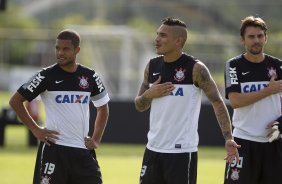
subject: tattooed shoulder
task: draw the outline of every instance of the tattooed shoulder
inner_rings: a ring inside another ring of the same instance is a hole
[[[193,70],[193,81],[195,85],[199,87],[209,83],[211,81],[212,81],[211,75],[208,69],[203,63],[199,61],[199,62],[196,63]]]

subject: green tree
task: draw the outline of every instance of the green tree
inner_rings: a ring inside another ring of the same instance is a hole
[[[32,17],[28,17],[22,12],[21,8],[12,4],[9,4],[9,5],[5,11],[0,12],[0,27],[3,28],[37,28],[39,24],[38,25],[38,20]]]

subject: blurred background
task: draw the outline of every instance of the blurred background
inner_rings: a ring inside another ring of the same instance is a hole
[[[282,45],[281,12],[282,2],[275,0],[251,0],[247,1],[243,0],[230,1],[222,0],[133,0],[85,0],[81,1],[73,0],[1,0],[4,5],[0,14],[0,91],[13,91],[35,71],[40,68],[54,63],[54,43],[57,33],[64,28],[72,28],[78,31],[82,37],[82,51],[79,55],[78,62],[96,69],[101,76],[108,90],[113,101],[132,101],[136,94],[142,78],[144,68],[150,57],[154,57],[154,40],[156,32],[163,18],[170,16],[178,17],[186,22],[188,26],[188,41],[184,50],[188,53],[203,61],[210,69],[220,88],[223,82],[223,68],[226,60],[243,52],[239,40],[239,34],[240,20],[249,15],[260,16],[267,22],[269,39],[266,49],[268,53],[278,57],[282,55]]]
[[[162,19],[169,16],[180,18],[188,24],[188,40],[183,50],[204,62],[210,70],[223,96],[224,96],[224,78],[223,73],[225,62],[230,58],[242,53],[245,49],[240,45],[239,34],[239,29],[243,18],[250,15],[259,16],[265,20],[268,26],[268,42],[264,52],[282,59],[282,13],[281,15],[282,1],[272,0],[228,0],[94,0],[0,0],[0,163],[0,184],[22,183],[24,181],[31,183],[36,152],[36,147],[32,148],[25,145],[36,146],[37,142],[23,126],[9,126],[13,125],[21,125],[15,114],[9,109],[8,102],[11,95],[38,70],[56,62],[54,55],[55,38],[62,29],[71,28],[80,33],[82,40],[78,62],[94,69],[99,73],[110,95],[110,118],[103,139],[103,143],[115,143],[107,145],[103,144],[98,151],[101,167],[105,177],[105,183],[137,183],[141,162],[143,150],[147,140],[146,135],[149,124],[149,112],[140,113],[136,112],[133,101],[143,77],[144,68],[151,57],[155,57],[154,42],[156,31],[160,24]],[[200,170],[198,178],[200,184],[221,184],[224,167],[224,142],[211,106],[204,96],[199,122],[200,148],[199,165]],[[44,124],[44,109],[39,99],[28,108],[38,122]],[[129,169],[125,172],[119,166],[126,165]],[[232,111],[226,101],[228,107],[232,116]],[[132,147],[123,145],[136,144]],[[218,164],[219,170],[214,167]],[[124,144],[120,147],[117,143]],[[202,146],[213,146],[207,148]],[[216,146],[221,146],[217,150]],[[214,168],[211,172],[210,167]]]

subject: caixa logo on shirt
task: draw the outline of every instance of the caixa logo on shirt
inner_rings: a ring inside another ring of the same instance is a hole
[[[184,92],[182,87],[178,87],[180,88],[177,88],[169,94],[172,96],[184,96]]]
[[[58,95],[55,97],[55,101],[58,103],[75,103],[88,104],[89,98],[88,96],[84,95]]]
[[[263,89],[268,86],[268,82],[250,82],[241,84],[241,86],[242,84],[241,89],[244,93],[253,92],[259,91]]]

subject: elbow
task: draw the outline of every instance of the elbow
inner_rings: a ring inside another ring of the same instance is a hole
[[[141,109],[137,108],[135,109],[139,112],[143,112],[147,109]]]
[[[239,103],[235,103],[230,101],[230,104],[233,109],[240,108],[241,107]]]
[[[246,106],[247,105],[246,103],[242,98],[241,94],[239,93],[231,92],[233,93],[228,94],[229,101],[232,108],[234,109]]]
[[[141,108],[139,106],[137,100],[137,96],[134,100],[135,109],[139,112],[143,112]]]
[[[10,101],[9,99],[9,103],[10,107],[14,109],[15,104],[15,100],[14,97],[11,97]]]
[[[145,110],[140,108],[139,107],[135,102],[135,109],[139,112],[143,112]]]
[[[143,102],[141,99],[143,98],[139,96],[140,97],[136,97],[134,101],[135,105],[135,109],[139,112],[143,112],[150,108],[150,103],[146,102],[145,100],[145,103],[143,99]]]
[[[149,108],[143,108],[139,106],[141,105],[138,105],[135,101],[135,109],[139,112],[143,112],[147,110]]]
[[[10,107],[15,110],[17,108],[20,106],[24,105],[23,104],[26,100],[24,97],[17,92],[10,98],[9,103]]]

